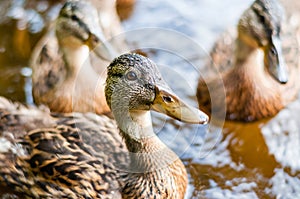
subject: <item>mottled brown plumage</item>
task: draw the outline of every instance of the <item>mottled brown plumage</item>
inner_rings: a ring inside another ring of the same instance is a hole
[[[117,122],[107,117],[90,113],[49,114],[49,111],[11,103],[0,97],[0,186],[6,186],[27,198],[148,198],[180,199],[184,197],[187,184],[187,175],[183,164],[176,154],[165,146],[153,132],[151,120],[150,109],[162,112],[185,122],[203,124],[208,122],[208,117],[200,111],[187,105],[171,92],[169,88],[163,80],[155,64],[148,59],[136,54],[125,54],[115,59],[108,68],[108,77],[106,83],[106,98]],[[173,112],[166,111],[171,107]]]
[[[42,38],[33,51],[30,65],[33,70],[32,80],[34,102],[37,104],[45,104],[54,112],[93,112],[100,114],[110,112],[110,110],[106,103],[104,93],[104,84],[106,76],[106,68],[109,64],[109,61],[122,51],[126,51],[126,46],[123,39],[119,37],[112,42],[113,46],[108,43],[113,36],[120,34],[121,30],[116,13],[112,10],[115,6],[115,1],[95,1],[99,9],[99,16],[96,9],[91,5],[84,1],[69,0],[63,6],[53,26],[49,27],[49,32]],[[109,22],[114,22],[108,26]]]
[[[281,7],[276,0],[256,0],[244,13],[241,17],[238,26],[237,31],[231,30],[224,34],[216,43],[212,49],[210,59],[207,64],[206,73],[200,78],[197,90],[197,95],[200,106],[204,108],[207,113],[213,112],[214,115],[220,118],[226,116],[226,120],[253,121],[268,117],[273,116],[290,102],[296,98],[300,85],[297,81],[299,74],[299,34],[298,27],[290,21],[285,20]]]
[[[21,105],[10,103],[1,97],[0,104],[0,133],[1,137],[0,170],[0,184],[10,187],[17,192],[24,194],[27,198],[113,198],[119,195],[119,184],[116,178],[116,169],[122,166],[114,167],[116,160],[118,164],[126,162],[126,156],[121,153],[127,151],[120,136],[115,122],[105,116],[99,116],[92,114],[82,114],[76,113],[60,115],[59,114],[50,116],[49,111],[43,111],[33,107],[28,108]]]

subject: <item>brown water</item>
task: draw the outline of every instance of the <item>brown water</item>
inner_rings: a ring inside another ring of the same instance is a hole
[[[300,198],[300,118],[298,119],[300,108],[300,101],[297,100],[273,118],[249,124],[226,122],[223,129],[212,124],[202,127],[180,123],[154,113],[154,122],[156,131],[163,141],[179,155],[186,164],[190,181],[186,198]],[[225,0],[221,1],[213,0],[188,0],[184,1],[158,0],[149,1],[143,0],[137,0],[135,4],[124,7],[120,10],[123,21],[124,33],[132,49],[141,49],[160,66],[162,73],[166,80],[178,95],[196,106],[195,91],[197,82],[204,59],[217,36],[227,28],[234,25],[245,8],[249,5],[251,1]],[[0,1],[0,31],[0,94],[12,99],[26,103],[32,103],[30,77],[31,72],[28,66],[28,60],[33,47],[43,33],[46,26],[55,16],[61,5],[60,1],[16,0]],[[297,11],[295,2],[289,0],[284,3],[290,6],[289,10]]]

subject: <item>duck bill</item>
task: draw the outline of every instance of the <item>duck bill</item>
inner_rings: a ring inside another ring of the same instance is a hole
[[[110,43],[106,40],[104,35],[100,32],[101,33],[98,32],[94,33],[90,33],[87,42],[87,44],[92,51],[100,58],[107,61],[112,61],[117,55],[117,54]]]
[[[270,73],[279,83],[284,84],[288,82],[288,73],[286,64],[284,60],[281,43],[281,39],[276,36],[273,36],[270,48],[268,50],[268,59],[269,71]]]
[[[188,105],[171,92],[170,93],[170,89],[166,89],[162,87],[156,86],[155,91],[156,89],[156,95],[152,105],[151,108],[156,111],[167,115],[173,118],[183,122],[189,123],[200,124],[204,124],[208,123],[209,119],[207,115],[203,112],[196,108],[192,107]]]

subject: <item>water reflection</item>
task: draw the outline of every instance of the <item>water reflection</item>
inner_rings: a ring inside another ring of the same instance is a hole
[[[55,17],[60,5],[57,1],[49,1],[41,0],[43,1],[33,0],[28,1],[22,0],[8,0],[6,1],[0,1],[0,11],[1,15],[0,26],[0,63],[1,77],[0,94],[13,100],[24,102],[32,103],[32,101],[28,95],[28,91],[30,88],[28,81],[30,81],[28,76],[22,74],[23,68],[28,66],[28,62],[33,48],[44,32],[48,24]],[[29,99],[29,101],[25,100]]]
[[[221,141],[212,150],[206,158],[194,160],[188,167],[190,171],[195,188],[193,192],[193,196],[204,195],[208,198],[238,198],[242,197],[251,198],[298,198],[300,193],[299,184],[300,171],[299,156],[300,147],[299,142],[299,125],[300,121],[296,116],[299,110],[299,101],[296,101],[273,118],[258,122],[245,124],[234,122],[226,122],[223,129],[223,133]]]

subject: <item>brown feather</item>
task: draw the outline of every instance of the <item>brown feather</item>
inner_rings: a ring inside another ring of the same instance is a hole
[[[207,62],[205,74],[199,80],[197,91],[199,106],[204,109],[206,113],[211,113],[213,108],[215,116],[221,118],[226,115],[226,119],[244,121],[252,121],[273,116],[283,108],[290,102],[295,99],[299,89],[299,83],[297,83],[299,72],[299,29],[288,23],[282,27],[282,36],[281,34],[283,53],[289,73],[289,81],[285,84],[281,84],[274,80],[267,71],[260,72],[257,66],[253,65],[251,69],[246,69],[242,66],[238,67],[234,66],[235,60],[235,52],[237,33],[233,30],[226,32],[215,44],[210,53],[210,58]],[[219,72],[220,78],[216,77]],[[212,99],[215,101],[212,103]],[[226,107],[226,112],[224,112]]]

